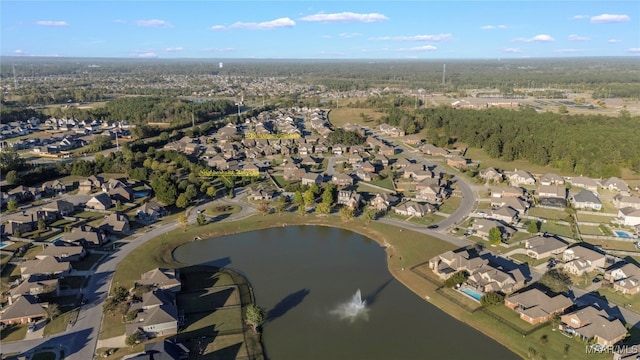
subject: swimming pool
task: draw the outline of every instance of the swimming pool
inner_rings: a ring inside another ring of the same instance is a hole
[[[631,239],[633,237],[630,234],[625,231],[619,230],[614,230],[614,231],[619,238]]]
[[[0,241],[0,249],[2,249],[3,248],[11,245],[15,243],[11,241]]]
[[[470,288],[463,288],[461,291],[472,298],[478,301],[482,298],[482,294],[479,292]]]

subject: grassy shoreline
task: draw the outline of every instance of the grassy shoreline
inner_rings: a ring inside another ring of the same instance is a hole
[[[172,252],[178,247],[193,240],[196,235],[204,239],[283,226],[307,225],[314,226],[326,226],[349,230],[367,237],[386,248],[388,269],[392,275],[406,287],[419,296],[454,318],[472,327],[495,340],[522,358],[530,358],[533,351],[538,357],[556,358],[562,356],[568,344],[567,358],[576,359],[586,358],[593,359],[607,358],[599,355],[586,354],[582,343],[573,339],[568,339],[546,326],[526,336],[521,335],[506,324],[500,323],[482,311],[470,312],[455,304],[437,290],[439,286],[435,277],[430,281],[410,269],[426,262],[435,255],[456,248],[452,244],[420,233],[384,224],[357,219],[344,221],[335,216],[301,215],[291,213],[265,215],[255,215],[242,220],[216,223],[202,226],[191,226],[170,232],[141,246],[130,254],[118,267],[114,276],[114,283],[131,284],[144,272],[156,267],[179,267],[184,265],[173,260]],[[528,325],[514,314],[508,319],[521,327]],[[550,339],[543,344],[540,340],[543,336]]]

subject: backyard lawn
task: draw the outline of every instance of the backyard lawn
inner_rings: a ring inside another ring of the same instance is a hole
[[[565,220],[570,215],[563,210],[548,209],[546,208],[534,207],[528,210],[528,215],[547,219],[556,220]]]
[[[571,230],[568,226],[557,224],[554,222],[550,220],[551,221],[543,222],[541,225],[541,232],[544,232],[554,234],[571,238],[573,237]]]
[[[451,214],[457,210],[460,205],[462,201],[462,197],[456,196],[451,196],[443,202],[441,206],[439,207],[439,211],[447,214]]]

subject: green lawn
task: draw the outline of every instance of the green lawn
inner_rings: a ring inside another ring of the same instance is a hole
[[[104,255],[105,254],[88,254],[83,260],[76,262],[72,263],[73,268],[77,270],[88,270],[101,259]]]
[[[54,222],[49,225],[51,227],[64,227],[65,225],[73,223],[73,221],[71,220],[64,219],[60,219]]]
[[[547,262],[550,257],[548,257],[541,259],[534,259],[524,254],[515,254],[510,256],[512,258],[519,261],[524,263],[528,263],[530,267],[534,267]]]
[[[122,315],[114,313],[105,313],[103,316],[102,324],[99,335],[99,339],[106,339],[121,335],[125,333],[125,325],[122,320]]]
[[[371,182],[365,182],[367,183],[378,186],[384,188],[394,191],[395,191],[392,178],[391,177],[387,177],[379,180],[369,181]]]
[[[186,327],[178,334],[178,338],[185,339],[190,339],[202,336],[210,336],[214,335],[214,331],[225,331],[238,330],[242,329],[242,317],[241,308],[234,308],[230,309],[220,309],[210,312],[185,314]]]
[[[625,295],[619,292],[613,291],[612,288],[599,289],[598,293],[603,296],[609,301],[621,307],[635,312],[640,314],[640,296],[636,295]]]
[[[548,209],[546,208],[534,207],[528,210],[528,215],[553,220],[566,220],[569,214],[562,210]]]
[[[194,291],[186,293],[182,293],[177,296],[177,301],[178,307],[187,313],[200,313],[210,311],[214,308],[237,305],[241,305],[239,290],[235,287],[214,287],[207,289],[203,289],[199,291]]]
[[[480,161],[483,168],[491,167],[501,169],[512,171],[515,169],[525,169],[530,172],[538,174],[543,174],[551,172],[560,175],[569,175],[567,176],[576,175],[558,169],[546,166],[532,164],[526,160],[506,161],[492,158],[482,149],[473,148],[469,147],[465,156],[475,161]]]
[[[43,331],[43,336],[49,336],[65,331],[68,323],[71,311],[69,311],[58,316],[49,322],[45,327]]]
[[[557,224],[552,221],[547,221],[546,223],[542,223],[541,226],[541,232],[545,232],[559,235],[572,238],[573,236],[571,230],[568,226],[562,225]]]
[[[591,244],[599,246],[606,250],[610,249],[612,250],[616,250],[631,251],[640,252],[640,250],[636,248],[633,242],[622,241],[612,240],[606,240],[598,239],[588,238],[584,241]]]
[[[28,325],[26,324],[15,324],[13,325],[9,325],[4,329],[0,333],[0,339],[4,342],[9,342],[23,340],[26,336]]]
[[[581,233],[581,234],[592,235],[603,235],[603,234],[601,230],[598,226],[582,225],[578,225],[579,229]]]
[[[432,224],[437,223],[445,219],[445,217],[433,214],[430,214],[423,217],[412,217],[409,221],[409,222],[420,225],[424,225],[427,226]]]
[[[462,197],[452,196],[442,202],[444,203],[439,207],[439,211],[447,214],[451,214],[457,210],[460,205],[462,201]]]
[[[577,215],[578,221],[584,222],[605,223],[609,223],[616,218],[614,217],[616,216],[603,216],[588,214],[584,214],[578,213]]]

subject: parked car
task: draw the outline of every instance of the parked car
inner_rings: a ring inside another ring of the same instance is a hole
[[[35,323],[31,323],[28,325],[27,332],[31,333],[31,332],[35,331],[36,325]]]

